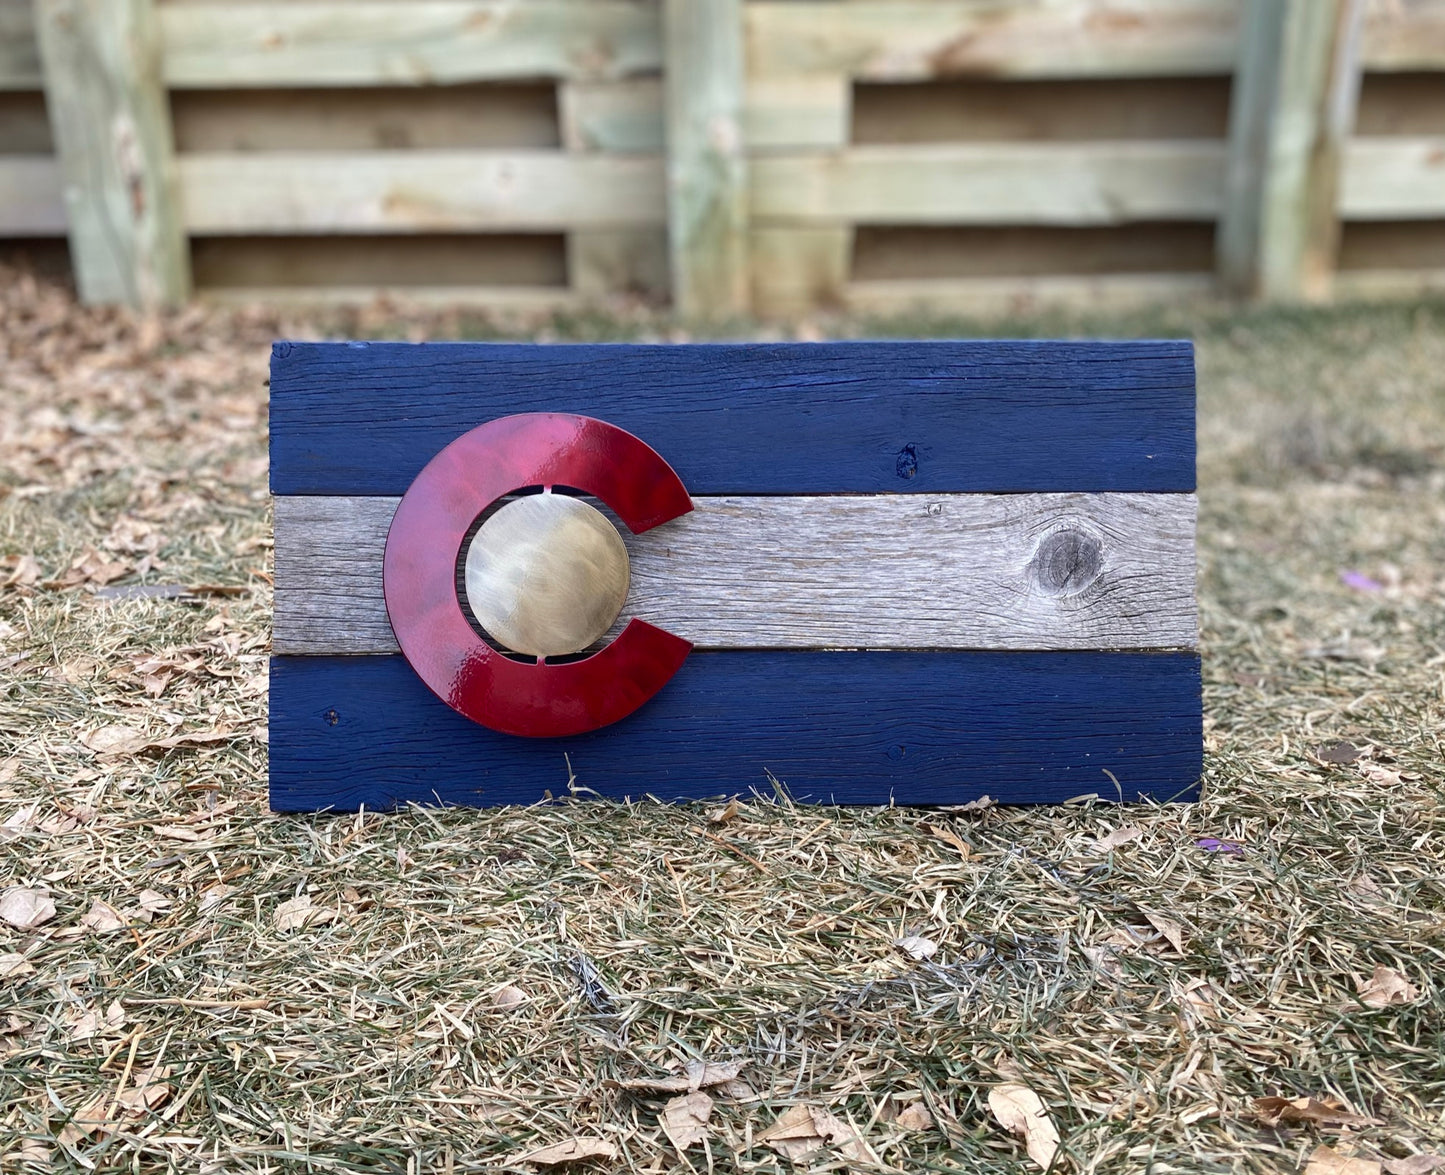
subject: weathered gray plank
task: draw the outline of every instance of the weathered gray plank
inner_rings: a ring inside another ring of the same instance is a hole
[[[1205,299],[1216,292],[1215,279],[1208,273],[1114,273],[1098,274],[1031,276],[1020,275],[953,278],[852,281],[843,289],[842,304],[850,312],[887,317],[909,314],[994,317],[1027,315],[1050,309],[1126,312]]]
[[[574,231],[567,236],[567,265],[570,288],[581,298],[595,300],[619,296],[640,298],[650,302],[662,302],[668,297],[670,280],[666,229],[659,225],[629,228],[606,228]]]
[[[59,162],[50,156],[0,156],[0,237],[56,236],[64,234],[67,226]]]
[[[1111,224],[1154,219],[1212,219],[1220,206],[1224,165],[1224,147],[1207,139],[1149,142],[915,144],[904,146],[857,146],[834,154],[760,157],[751,161],[751,213],[754,220],[820,220],[907,224],[930,223],[961,224]]]
[[[762,315],[794,315],[843,307],[848,283],[854,236],[852,225],[789,225],[781,227],[756,226],[750,231],[753,310]]]
[[[744,313],[748,306],[747,177],[742,125],[744,80],[742,38],[743,0],[664,0],[665,100],[671,288],[676,309],[685,317],[723,319]]]
[[[618,624],[638,615],[706,648],[967,648],[1046,649],[1193,647],[1197,642],[1194,584],[1194,495],[1104,493],[905,496],[698,497],[692,513],[640,536],[623,532],[632,562],[632,590]],[[396,651],[382,597],[381,563],[395,498],[279,497],[275,502],[276,582],[274,643],[277,653],[383,653]]]
[[[38,45],[36,40],[31,0],[0,0],[0,90],[35,90],[42,88],[43,82]]]
[[[1353,139],[1344,146],[1338,215],[1347,220],[1411,220],[1445,217],[1445,136],[1406,137],[1382,136]]]
[[[1328,296],[1339,236],[1336,204],[1342,147],[1353,121],[1359,82],[1359,52],[1364,0],[1249,0],[1232,98],[1230,151],[1218,241],[1218,269],[1223,286],[1235,293],[1272,299],[1318,299]]]
[[[754,0],[746,6],[750,71],[759,76],[788,76],[811,73],[840,74],[862,79],[901,81],[970,74],[1017,77],[1160,76],[1227,73],[1233,61],[1239,0],[1133,0],[1126,6],[1104,0],[1017,0],[1008,4],[980,3],[976,0],[862,0],[824,5],[814,0]]]
[[[567,154],[551,151],[376,151],[190,155],[177,160],[185,222],[191,232],[224,234],[302,231],[329,232],[416,232],[466,230],[562,230],[574,228],[661,225],[665,219],[663,167],[659,158]]]
[[[151,0],[37,0],[36,14],[50,120],[62,168],[72,264],[82,298],[89,302],[122,302],[139,307],[182,302],[189,292],[189,259],[174,192],[172,140],[167,99],[160,80],[159,43]]]
[[[242,0],[224,5],[167,5],[162,11],[166,82],[178,88],[228,88],[240,86],[361,86],[383,84],[439,84],[514,78],[615,78],[662,68],[657,4],[648,0],[404,0],[388,3],[294,2],[290,0]]]
[[[1429,71],[1445,69],[1445,0],[1368,0],[1363,33],[1362,57],[1365,69],[1382,72]]]

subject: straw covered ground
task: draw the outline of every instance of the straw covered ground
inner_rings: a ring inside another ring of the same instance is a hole
[[[777,798],[688,807],[571,801],[530,809],[302,818],[269,814],[265,802],[270,536],[265,457],[267,344],[276,333],[478,333],[485,324],[379,310],[319,324],[200,309],[146,322],[74,306],[66,292],[7,271],[0,284],[0,1108],[0,1167],[8,1169],[429,1172],[542,1170],[569,1154],[596,1170],[755,1172],[807,1169],[998,1172],[1275,1172],[1420,1175],[1445,1162],[1445,333],[1445,305],[1269,314],[1215,310],[1127,323],[1025,323],[1026,329],[1190,333],[1200,342],[1201,587],[1207,724],[1206,800],[1196,806],[929,811],[812,809]],[[667,335],[665,322],[548,324],[549,338],[612,331]],[[979,329],[914,321],[902,334]]]

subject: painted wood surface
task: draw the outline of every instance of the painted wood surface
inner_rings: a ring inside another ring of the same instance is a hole
[[[1196,799],[1202,763],[1199,657],[1192,653],[716,652],[693,654],[666,689],[630,718],[604,730],[560,740],[535,740],[496,734],[459,716],[431,694],[401,657],[275,657],[270,665],[270,805],[281,811],[387,809],[410,802],[478,805],[531,802],[568,794],[569,778],[588,795],[677,799],[771,790],[775,778],[798,800],[861,804],[954,804],[987,795],[1000,802],[1060,802],[1089,794],[1108,799]]]
[[[1187,494],[694,497],[694,512],[638,536],[620,527],[631,561],[631,587],[613,636],[635,615],[703,648],[782,648],[1127,649],[1194,646],[1197,642],[1194,551],[1195,498]],[[382,554],[397,498],[295,496],[275,499],[275,651],[289,654],[373,654],[397,651],[382,596]]]
[[[553,151],[372,151],[342,152],[200,154],[181,157],[178,164],[186,226],[191,232],[217,234],[309,232],[402,232],[548,230],[610,226],[662,225],[666,219],[663,166],[658,158],[603,155],[570,155]]]
[[[274,494],[400,495],[437,451],[467,430],[497,416],[544,409],[599,417],[638,435],[673,465],[692,494],[927,493],[1054,491],[1192,492],[1195,486],[1193,345],[1186,341],[1085,342],[968,340],[944,342],[862,342],[810,344],[612,345],[277,343],[271,365],[271,483]]]
[[[200,88],[438,84],[534,77],[608,78],[661,69],[662,59],[657,5],[631,0],[395,0],[391,2],[344,3],[295,0],[239,0],[225,4],[168,4],[161,10],[167,84],[180,88]]]
[[[1046,224],[1101,225],[1141,220],[1209,220],[1220,210],[1225,157],[1223,145],[1207,140],[1171,141],[1106,141],[1086,143],[970,143],[855,146],[839,153],[758,157],[752,161],[751,212],[756,221],[822,220],[903,224]]]
[[[0,156],[0,237],[61,236],[66,232],[67,224],[64,200],[64,187],[58,162],[53,156]]]
[[[30,0],[4,0],[0,5],[0,91],[17,90],[39,90],[44,85],[38,45],[35,32],[33,8]]]
[[[1231,111],[1230,155],[1226,173],[1227,198],[1220,221],[1218,266],[1223,283],[1233,293],[1283,300],[1327,297],[1339,239],[1337,197],[1342,149],[1353,122],[1359,83],[1359,49],[1364,0],[1249,0]]]
[[[666,67],[664,74],[671,291],[674,307],[685,318],[723,320],[740,316],[748,310],[747,165],[742,123],[744,83],[742,35],[743,0],[663,0]]]
[[[45,73],[46,101],[63,174],[71,258],[82,300],[93,303],[120,302],[139,307],[180,303],[190,291],[189,256],[175,195],[168,102],[160,77],[160,46],[151,0],[36,0],[37,25]]]

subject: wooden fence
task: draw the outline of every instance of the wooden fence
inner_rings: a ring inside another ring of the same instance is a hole
[[[1445,0],[32,0],[0,0],[0,240],[65,240],[83,298],[146,305],[190,296],[370,298],[380,291],[508,306],[575,306],[625,293],[673,302],[687,316],[792,315],[827,306],[862,311],[993,311],[1061,301],[1124,305],[1219,291],[1286,300],[1445,289]]]

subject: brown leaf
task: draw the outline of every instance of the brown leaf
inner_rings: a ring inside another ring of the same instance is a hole
[[[189,732],[168,737],[154,738],[134,728],[116,724],[102,727],[81,737],[81,742],[94,753],[106,756],[119,756],[136,754],[147,750],[170,749],[184,745],[197,745],[228,740],[234,736],[230,730],[221,728],[210,731]]]
[[[164,1081],[171,1074],[168,1065],[157,1069],[153,1067],[135,1074],[133,1078],[133,1087],[120,1092],[116,1098],[116,1105],[134,1115],[142,1115],[158,1108],[174,1095],[174,1088]]]
[[[528,997],[524,990],[512,985],[506,985],[496,992],[493,998],[493,1005],[496,1009],[506,1011],[514,1009],[527,1001]]]
[[[519,1163],[528,1163],[547,1166],[593,1159],[615,1159],[619,1152],[614,1143],[598,1137],[580,1137],[547,1146],[526,1153],[513,1160]]]
[[[1423,1153],[1401,1158],[1387,1158],[1382,1161],[1383,1170],[1390,1175],[1431,1175],[1438,1170],[1445,1170],[1445,1156]]]
[[[788,1159],[797,1161],[826,1147],[836,1147],[840,1156],[858,1162],[877,1162],[876,1158],[851,1125],[839,1119],[820,1107],[797,1105],[786,1111],[766,1130],[757,1136],[758,1141],[763,1142]]]
[[[1169,943],[1174,950],[1182,956],[1185,952],[1185,942],[1184,929],[1181,923],[1165,915],[1154,912],[1145,911],[1144,916],[1149,922]]]
[[[40,566],[34,557],[29,554],[21,554],[15,561],[12,571],[0,586],[16,586],[27,587],[35,585],[40,580],[42,572]]]
[[[1360,748],[1346,741],[1337,741],[1332,743],[1322,745],[1316,748],[1316,757],[1324,763],[1341,765],[1353,763],[1360,758],[1362,753]]]
[[[1106,854],[1126,843],[1142,835],[1142,829],[1131,825],[1126,825],[1106,835],[1095,842],[1093,849],[1096,853]]]
[[[1382,1165],[1378,1161],[1345,1156],[1324,1145],[1320,1145],[1311,1154],[1304,1170],[1304,1175],[1381,1175]]]
[[[1060,1137],[1041,1099],[1032,1089],[1018,1083],[1006,1083],[991,1090],[989,1094],[990,1110],[1001,1125],[1015,1135],[1024,1139],[1029,1157],[1041,1168],[1047,1169],[1053,1162],[1060,1143]]]
[[[1421,993],[1401,972],[1384,965],[1376,965],[1370,980],[1356,980],[1358,998],[1367,1006],[1377,1008],[1409,1004],[1419,1000]]]
[[[81,918],[80,922],[98,934],[108,933],[125,928],[126,922],[113,908],[103,901],[96,899],[88,913]]]
[[[70,1022],[71,1038],[77,1042],[82,1042],[103,1033],[115,1034],[125,1025],[125,1012],[118,1001],[113,1001],[103,1014],[99,1009],[89,1009]]]
[[[934,1118],[922,1102],[914,1102],[903,1108],[898,1114],[895,1120],[896,1125],[905,1130],[914,1131],[930,1130],[934,1125]]]
[[[311,898],[304,894],[280,904],[274,914],[274,924],[279,931],[288,932],[329,921],[335,916],[335,911],[326,907],[313,906]]]
[[[724,824],[735,818],[738,814],[740,809],[739,801],[734,796],[725,807],[709,812],[707,819],[710,824]]]
[[[1308,1096],[1291,1099],[1278,1096],[1267,1096],[1254,1099],[1254,1108],[1257,1119],[1263,1125],[1312,1123],[1317,1125],[1339,1127],[1373,1125],[1384,1125],[1383,1120],[1354,1113],[1333,1097],[1314,1098]]]
[[[35,969],[22,954],[11,952],[0,954],[0,980],[21,978],[34,973]]]
[[[679,1096],[666,1103],[659,1119],[662,1129],[680,1153],[704,1139],[708,1134],[707,1124],[714,1105],[713,1100],[708,1094],[698,1091]]]
[[[109,1116],[110,1097],[106,1094],[100,1094],[78,1110],[74,1114],[62,1129],[58,1137],[62,1144],[72,1146],[82,1144],[96,1134],[104,1135],[110,1132],[113,1124]]]
[[[742,1060],[719,1063],[693,1060],[687,1063],[682,1073],[662,1078],[639,1078],[619,1080],[614,1083],[617,1088],[645,1092],[676,1093],[691,1092],[727,1083],[736,1079],[747,1064],[747,1060]]]
[[[0,919],[20,930],[30,930],[55,918],[56,908],[46,890],[22,887],[10,887],[0,894]]]
[[[951,828],[946,825],[937,825],[929,824],[925,826],[932,836],[954,847],[965,861],[970,860],[971,850],[968,844]]]
[[[974,814],[980,813],[996,805],[996,801],[989,796],[984,795],[960,805],[950,805],[940,806],[938,811],[943,813]]]

